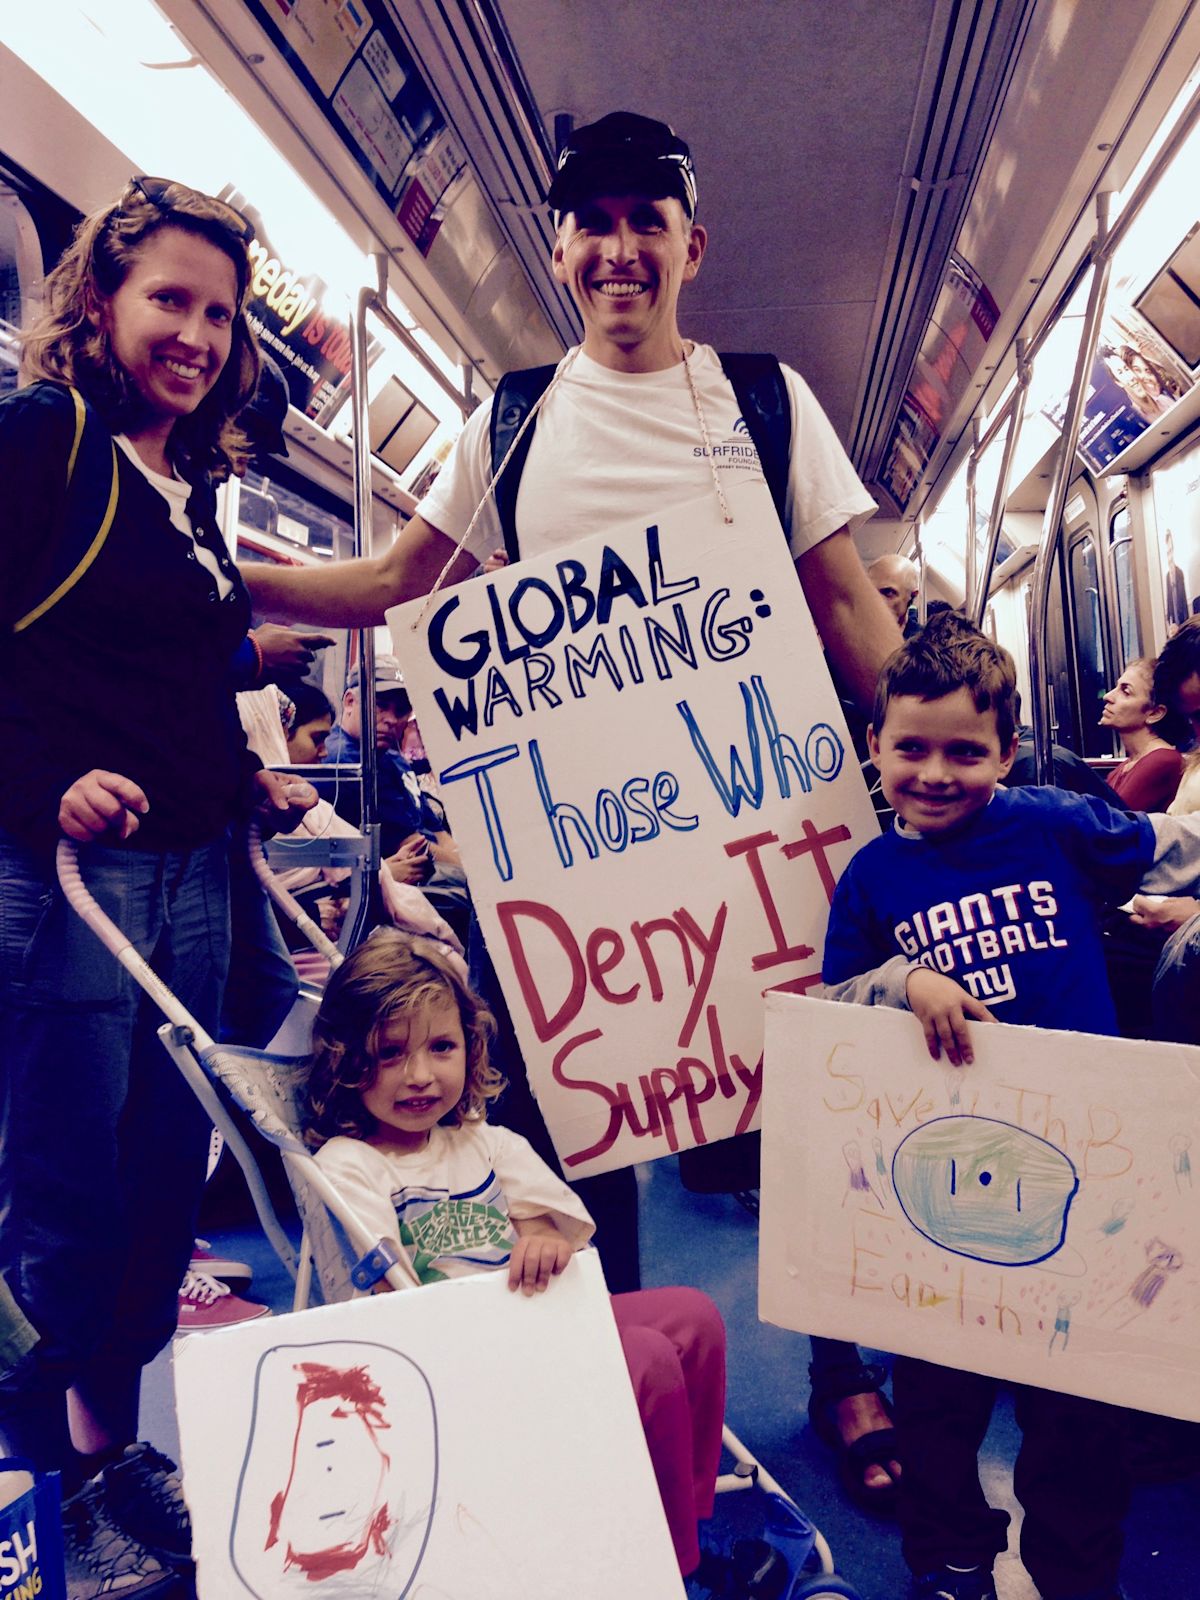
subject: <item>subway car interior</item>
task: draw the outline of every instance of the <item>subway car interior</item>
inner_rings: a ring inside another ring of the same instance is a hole
[[[555,222],[545,202],[560,149],[609,111],[633,111],[668,124],[690,147],[708,250],[678,302],[682,335],[724,351],[767,351],[803,376],[877,509],[852,535],[863,565],[900,556],[914,573],[908,631],[950,606],[1011,652],[1039,781],[1051,781],[1053,746],[1106,774],[1127,754],[1104,705],[1130,663],[1155,657],[1200,601],[1200,0],[840,0],[583,5],[563,0],[46,0],[0,9],[0,399],[19,392],[22,333],[44,310],[43,285],[83,219],[126,190],[131,174],[160,173],[235,207],[249,228],[248,321],[288,388],[283,443],[219,486],[215,510],[229,556],[244,570],[324,569],[389,551],[434,485],[468,420],[509,371],[558,363],[586,332],[565,276],[555,272]],[[744,1482],[774,1485],[819,1528],[833,1557],[787,1579],[770,1556],[772,1507],[757,1494],[720,1494],[706,1538],[722,1559],[740,1549],[740,1576],[690,1582],[689,1596],[900,1598],[911,1581],[894,1522],[854,1504],[809,1416],[808,1339],[759,1318],[757,1173],[699,1193],[672,1142],[635,1168],[643,1285],[695,1285],[713,1298],[728,1328],[727,1424],[750,1464],[723,1463]],[[319,951],[289,928],[300,990],[270,1049],[304,1056],[324,974],[367,936],[383,856],[372,746],[321,763],[327,718],[315,746],[264,757],[291,781],[312,780],[352,820],[335,835],[268,841],[267,866],[337,883],[322,900],[302,894]],[[225,1327],[292,1312],[295,1285],[227,1139],[216,1132],[199,1225],[209,1265],[245,1262],[147,1370],[138,1436],[179,1460],[174,1369],[181,1343],[241,1336]],[[1147,1417],[1120,1569],[1125,1600],[1200,1595],[1200,1439],[1194,1395],[1175,1416]],[[301,670],[339,719],[351,671],[367,727],[388,687],[381,664],[405,653],[387,626],[349,628],[276,614],[269,620],[320,635]],[[1037,1600],[1020,1556],[1012,1468],[1021,1435],[1003,1393],[980,1453],[984,1492],[1014,1518],[994,1579],[1000,1600]],[[283,1174],[261,1146],[267,1192],[293,1262],[301,1230]],[[459,1600],[598,1592],[567,1580],[555,1592],[532,1581]],[[437,780],[411,721],[401,748],[427,789]],[[428,901],[470,943],[469,919],[431,889]],[[322,1596],[366,1592],[308,1573]],[[442,783],[451,832],[463,790]],[[276,1587],[269,1594],[307,1592],[294,1573]],[[403,1595],[449,1594],[416,1579]]]

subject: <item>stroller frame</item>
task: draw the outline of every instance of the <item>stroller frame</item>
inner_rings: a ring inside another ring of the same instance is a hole
[[[241,1047],[219,1045],[205,1031],[91,895],[83,881],[74,843],[62,839],[57,846],[57,870],[63,897],[168,1019],[157,1031],[162,1044],[241,1167],[262,1231],[294,1282],[293,1311],[306,1310],[312,1302],[314,1259],[318,1253],[331,1258],[317,1232],[324,1225],[330,1246],[346,1259],[337,1233],[342,1234],[354,1261],[345,1277],[356,1289],[367,1290],[383,1279],[396,1291],[419,1286],[419,1280],[406,1254],[374,1235],[320,1168],[283,1111],[284,1093],[279,1084],[300,1062]],[[722,1431],[722,1444],[734,1462],[734,1470],[716,1478],[717,1494],[760,1487],[788,1507],[810,1535],[819,1567],[813,1578],[836,1577],[829,1544],[773,1476],[726,1424]],[[279,1150],[304,1225],[299,1252],[292,1245],[275,1212],[256,1159],[232,1115],[224,1096],[253,1122],[259,1132]],[[252,867],[272,900],[335,967],[345,959],[341,951],[272,876],[256,826],[248,837]],[[260,1080],[255,1084],[247,1080],[247,1065],[260,1063]]]

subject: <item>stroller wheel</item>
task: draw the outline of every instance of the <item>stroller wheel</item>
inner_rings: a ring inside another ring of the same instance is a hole
[[[861,1600],[860,1592],[843,1579],[835,1574],[817,1576],[803,1581],[790,1591],[789,1600]]]

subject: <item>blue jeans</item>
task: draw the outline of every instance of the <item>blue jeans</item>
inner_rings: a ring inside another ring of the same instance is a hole
[[[287,1018],[299,992],[299,978],[275,916],[272,903],[254,873],[247,855],[244,839],[238,834],[233,839],[229,862],[232,953],[221,1013],[219,1040],[265,1049]]]
[[[130,1373],[136,1404],[136,1373],[172,1337],[179,1286],[189,1258],[208,1145],[209,1122],[155,1035],[162,1015],[62,898],[51,865],[0,832],[0,1273],[39,1340],[31,1352],[0,1378],[0,1443],[51,1468],[66,1456],[65,1389],[106,1388],[105,1373]],[[225,839],[191,852],[157,854],[91,845],[79,849],[83,880],[102,907],[207,1031],[216,1031],[228,959],[229,917]]]

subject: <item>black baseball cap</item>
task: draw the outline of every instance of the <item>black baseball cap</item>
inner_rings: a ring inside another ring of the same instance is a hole
[[[654,198],[673,197],[680,201],[690,221],[695,216],[697,196],[695,173],[689,147],[667,124],[630,112],[614,112],[573,132],[557,156],[557,170],[547,196],[547,205],[556,214],[566,213],[591,196],[605,192],[643,192]]]
[[[255,456],[267,455],[288,456],[288,451],[283,432],[283,424],[287,416],[290,400],[288,384],[278,364],[266,353],[260,351],[260,372],[257,386],[253,395],[236,419],[237,424],[250,439]]]

